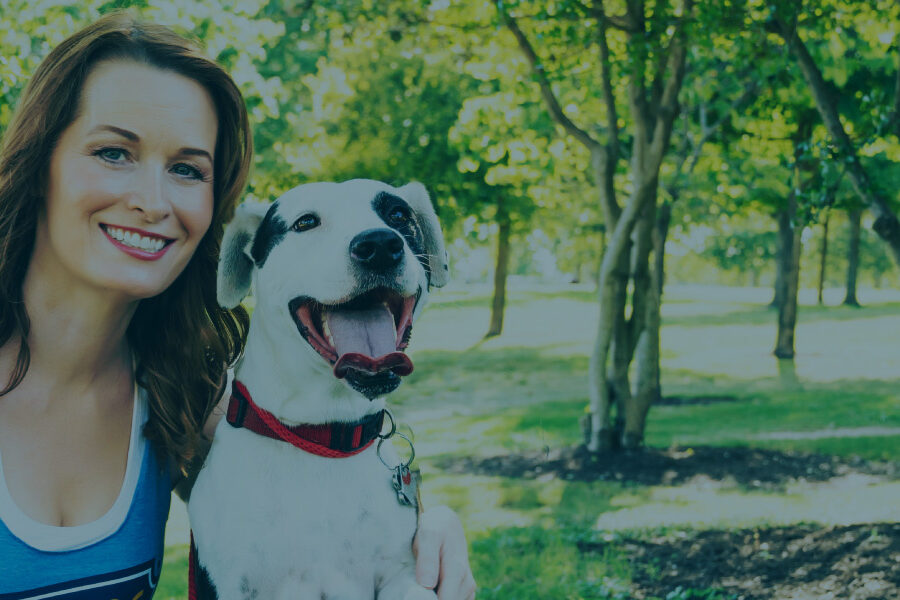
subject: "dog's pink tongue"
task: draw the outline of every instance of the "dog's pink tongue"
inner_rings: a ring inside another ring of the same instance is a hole
[[[408,375],[412,370],[412,363],[404,353],[397,351],[396,331],[393,315],[385,305],[358,310],[326,311],[325,318],[332,341],[339,357],[334,367],[334,374],[341,379],[350,367],[371,374],[391,370],[398,375]]]

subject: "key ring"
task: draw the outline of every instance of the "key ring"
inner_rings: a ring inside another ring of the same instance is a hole
[[[397,432],[396,423],[394,418],[392,414],[389,410],[385,408],[384,411],[385,415],[389,418],[391,423],[391,427],[390,431],[386,434],[381,434],[380,432],[376,435],[382,441],[391,437]],[[380,447],[380,441],[379,444]]]
[[[393,470],[398,468],[408,468],[412,463],[415,457],[415,450],[412,441],[405,434],[398,432],[394,429],[392,435],[395,435],[405,440],[409,445],[411,453],[409,460],[404,463],[402,461],[397,467],[393,467],[387,463],[381,455],[381,447],[384,441],[392,436],[381,437],[376,447],[376,453],[379,459],[388,469]]]

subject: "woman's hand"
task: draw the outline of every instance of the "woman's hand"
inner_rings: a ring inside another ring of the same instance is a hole
[[[413,544],[413,548],[416,555],[416,579],[419,584],[430,589],[435,589],[439,600],[470,600],[475,598],[476,585],[469,565],[467,545],[461,522],[456,514],[446,506],[439,506],[425,511],[420,517],[417,531]]]

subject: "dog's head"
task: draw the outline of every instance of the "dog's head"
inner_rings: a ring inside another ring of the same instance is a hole
[[[225,231],[219,262],[217,293],[221,306],[235,308],[248,293],[254,280],[256,301],[254,319],[263,318],[277,330],[289,330],[303,350],[332,369],[333,374],[370,399],[395,390],[402,376],[412,372],[412,363],[405,353],[413,322],[431,286],[440,287],[448,283],[449,269],[440,225],[424,186],[416,182],[397,188],[372,180],[354,180],[341,183],[311,183],[292,189],[270,205],[242,205]]]

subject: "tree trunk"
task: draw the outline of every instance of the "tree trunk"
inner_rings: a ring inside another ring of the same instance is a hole
[[[614,431],[611,425],[611,394],[607,371],[612,350],[617,315],[624,314],[624,293],[629,279],[630,241],[633,230],[648,201],[658,186],[658,171],[646,181],[636,181],[634,192],[619,217],[603,258],[601,270],[600,318],[598,324],[598,331],[589,367],[591,417],[590,421],[588,449],[594,452],[612,448]]]
[[[591,451],[608,450],[612,448],[613,437],[612,416],[611,412],[612,404],[615,400],[607,370],[608,361],[615,332],[616,315],[624,311],[624,303],[620,303],[620,297],[618,281],[608,269],[601,268],[599,294],[600,315],[597,334],[589,368],[590,416],[587,445]],[[604,256],[611,254],[609,247]],[[604,257],[604,265],[608,262]]]
[[[786,294],[787,276],[791,259],[791,242],[793,234],[793,225],[789,209],[785,207],[776,214],[777,228],[775,261],[776,269],[773,298],[769,307],[780,311],[785,300]]]
[[[892,210],[886,197],[873,186],[841,121],[837,107],[836,100],[813,58],[799,36],[795,28],[790,28],[782,22],[775,19],[774,23],[779,34],[785,41],[797,61],[803,75],[808,84],[818,110],[829,133],[839,150],[849,178],[860,199],[876,216],[872,229],[887,243],[896,262],[900,265],[900,222]]]
[[[823,235],[820,250],[820,259],[818,284],[817,301],[820,306],[824,304],[824,288],[826,276],[827,260],[829,223],[830,213],[826,211],[823,226]]]
[[[573,275],[570,281],[571,284],[576,285],[580,283],[581,281],[582,264],[579,258],[573,270]]]
[[[511,222],[503,199],[499,196],[497,208],[497,220],[499,225],[496,260],[494,275],[494,285],[492,306],[489,329],[484,338],[499,336],[502,332],[505,307],[506,287],[509,263],[510,237]]]
[[[633,354],[640,334],[644,328],[647,315],[646,306],[648,299],[648,289],[657,282],[651,278],[650,258],[653,247],[653,240],[656,211],[655,201],[650,201],[635,228],[633,239],[634,243],[632,248],[630,269],[633,282],[632,299],[632,311],[629,324],[631,341],[628,353]]]
[[[622,293],[621,301],[623,308],[628,304],[627,285],[630,277],[632,284],[630,303],[631,313],[626,320],[624,310],[617,318],[616,328],[611,350],[612,358],[608,375],[613,396],[615,400],[616,414],[613,430],[613,446],[625,444],[624,432],[633,410],[633,390],[629,375],[629,369],[635,357],[636,346],[646,326],[648,297],[653,281],[650,274],[649,259],[652,248],[653,231],[655,227],[653,206],[648,204],[634,228],[629,253],[624,253],[620,269],[631,275],[623,279],[624,286],[618,290]]]
[[[615,311],[612,336],[609,352],[611,359],[608,363],[606,380],[610,398],[610,418],[607,429],[600,430],[601,449],[609,449],[617,447],[623,426],[625,407],[630,399],[629,367],[632,357],[630,324],[626,316],[626,309],[628,302],[628,284],[630,280],[629,264],[632,245],[630,241],[622,253],[617,268],[612,276],[614,280],[615,299],[614,301]]]
[[[783,288],[784,296],[778,312],[778,326],[776,346],[774,350],[775,356],[779,358],[793,358],[795,354],[794,344],[795,330],[797,318],[797,300],[799,277],[802,227],[798,227],[792,222],[797,210],[797,201],[793,191],[789,198],[788,219],[791,223],[790,237],[784,240],[787,250],[786,254],[789,262],[785,266],[785,283]]]
[[[659,340],[660,318],[660,273],[656,270],[661,268],[657,256],[663,252],[663,239],[660,234],[659,221],[656,208],[656,202],[652,201],[648,206],[644,220],[638,231],[642,234],[646,233],[649,240],[647,251],[643,252],[642,239],[640,253],[636,253],[636,259],[641,261],[641,269],[636,269],[635,294],[640,284],[643,291],[641,304],[635,304],[635,310],[641,310],[643,314],[640,322],[641,328],[633,332],[636,337],[635,354],[635,379],[630,401],[626,407],[624,429],[622,436],[622,446],[627,449],[639,447],[643,442],[646,417],[650,407],[660,396]],[[654,260],[650,261],[649,252],[652,248]]]
[[[859,307],[860,305],[857,298],[857,281],[858,275],[862,209],[856,208],[848,211],[848,215],[850,228],[849,235],[847,259],[848,265],[847,269],[846,288],[845,298],[843,304],[848,306]]]
[[[673,203],[668,201],[662,203],[659,207],[653,241],[654,241],[654,251],[653,249],[654,262],[653,273],[655,280],[658,295],[661,301],[665,280],[665,246],[671,222]]]

